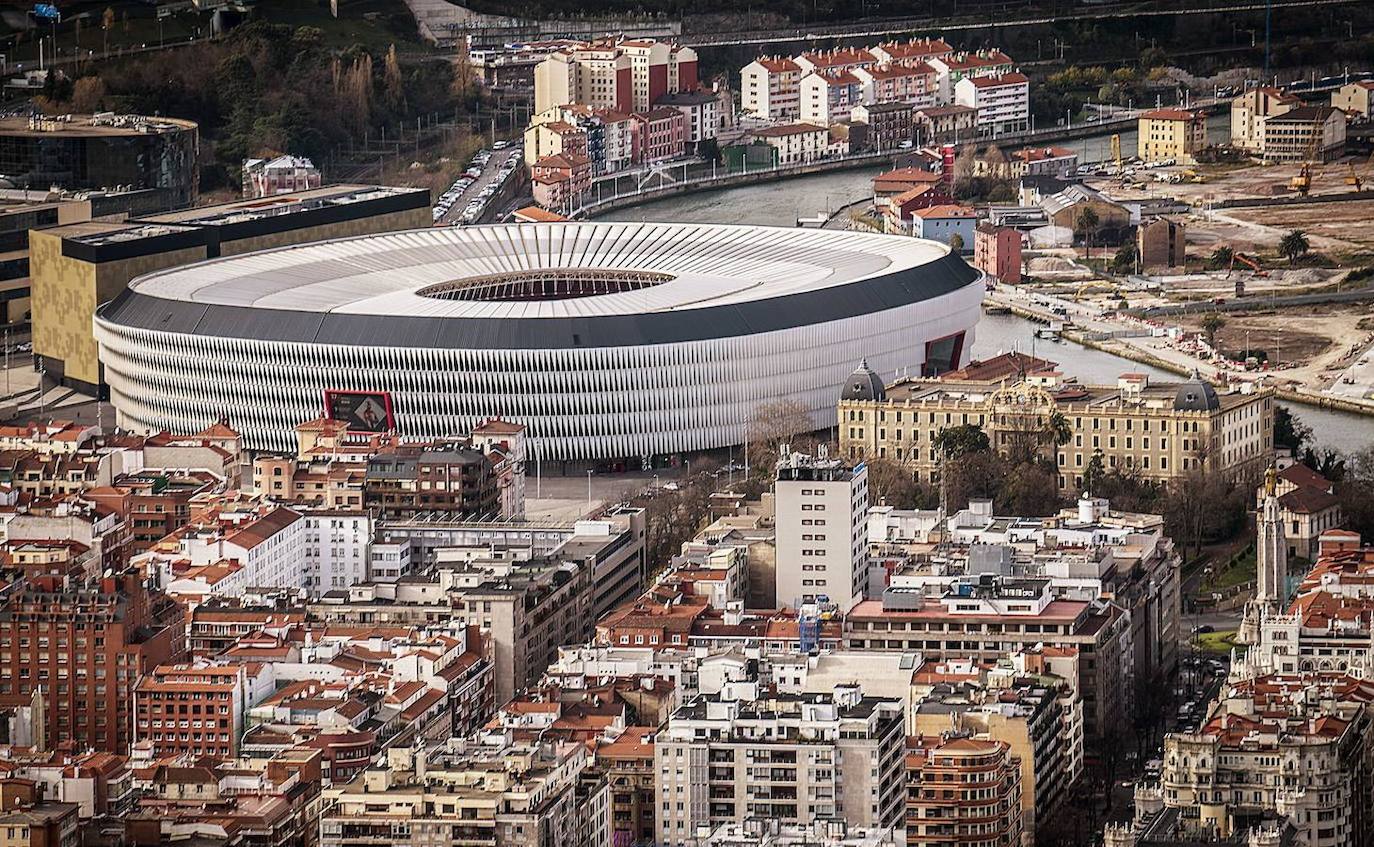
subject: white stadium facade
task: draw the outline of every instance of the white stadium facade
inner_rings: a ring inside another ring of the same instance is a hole
[[[143,276],[97,312],[95,330],[112,400],[126,429],[190,432],[226,415],[253,449],[292,450],[294,426],[320,416],[326,392],[368,392],[394,410],[394,427],[406,437],[440,437],[468,431],[475,423],[496,416],[528,425],[532,453],[545,460],[639,460],[740,444],[756,408],[771,401],[800,400],[818,429],[832,425],[840,388],[862,357],[880,374],[936,372],[965,364],[983,293],[982,276],[941,244],[912,238],[837,231],[687,224],[571,222],[418,230],[316,243],[212,260]]]

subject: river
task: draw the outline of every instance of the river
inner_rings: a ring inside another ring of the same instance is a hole
[[[651,203],[610,213],[604,219],[627,221],[665,221],[792,226],[798,217],[831,212],[869,196],[876,169],[858,169],[719,191],[703,192]],[[1066,373],[1088,383],[1113,384],[1120,372],[1146,372],[1152,379],[1177,380],[1177,375],[1070,342],[1047,342],[1034,339],[1032,323],[1016,317],[984,315],[978,326],[971,354],[982,359],[1009,350],[1031,351],[1061,364]],[[1315,442],[1347,452],[1374,444],[1374,418],[1290,403],[1300,420],[1313,428]],[[1123,150],[1134,149],[1135,133],[1123,133]],[[1091,149],[1110,142],[1100,138],[1088,140]]]

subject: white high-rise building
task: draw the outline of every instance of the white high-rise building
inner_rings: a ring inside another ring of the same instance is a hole
[[[866,569],[868,489],[866,465],[851,467],[844,461],[829,457],[822,446],[816,456],[794,453],[780,458],[776,472],[776,606],[798,608],[803,604],[829,601],[846,611],[862,598]]]

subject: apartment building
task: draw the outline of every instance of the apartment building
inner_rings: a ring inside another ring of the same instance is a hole
[[[1024,74],[1008,72],[997,74],[964,75],[954,85],[954,103],[976,110],[975,129],[979,137],[992,138],[1007,134],[1024,132],[1029,129],[1029,80]]]
[[[829,694],[796,695],[762,694],[756,681],[727,683],[719,694],[703,696],[676,710],[654,741],[659,798],[656,843],[674,847],[690,845],[699,827],[759,818],[806,825],[818,819],[841,818],[856,827],[900,827],[904,814],[905,791],[904,764],[905,738],[902,701],[863,696],[858,686],[841,686]]]
[[[849,119],[855,106],[863,102],[863,91],[861,82],[854,72],[846,71],[813,71],[805,74],[799,82],[800,98],[800,119],[802,123],[825,127]]]
[[[909,233],[916,237],[937,241],[950,247],[955,253],[966,254],[973,251],[975,242],[975,230],[977,223],[977,212],[971,207],[954,204],[941,204],[915,209],[911,212]]]
[[[171,595],[196,601],[212,595],[235,597],[257,587],[294,589],[306,587],[306,523],[299,511],[254,501],[231,501],[208,507],[187,524],[132,559],[134,564],[155,577]]]
[[[862,464],[856,467],[822,453],[815,456],[795,453],[780,458],[775,472],[776,586],[775,608],[800,608],[803,604],[833,602],[844,612],[862,597],[866,579],[868,484],[867,469]]]
[[[932,59],[942,58],[954,53],[953,48],[942,39],[916,38],[905,41],[884,42],[877,45],[869,50],[879,64],[898,65],[913,65],[927,62]]]
[[[1298,106],[1263,120],[1261,143],[1258,154],[1264,164],[1303,162],[1307,161],[1322,162],[1332,161],[1345,155],[1347,120],[1345,111],[1327,106]]]
[[[823,158],[828,152],[830,136],[827,127],[806,123],[796,123],[769,127],[751,133],[757,140],[774,148],[777,152],[774,164],[781,166],[803,164]]]
[[[316,510],[301,509],[305,531],[303,588],[316,595],[333,588],[345,587],[371,579],[370,565],[372,557],[371,545],[375,527],[371,512],[363,510],[324,509]]]
[[[1021,817],[1021,784],[1019,763],[1006,743],[978,735],[945,733],[931,736],[916,735],[908,738],[906,757],[907,785],[906,819],[906,846],[911,847],[942,847],[949,844],[979,844],[988,847],[1020,847],[1023,840]]]
[[[1019,284],[1021,279],[1021,233],[1010,227],[1001,227],[985,222],[976,226],[973,240],[974,258],[973,265],[999,282],[1010,285]]]
[[[635,143],[635,161],[647,164],[679,157],[684,154],[687,136],[687,118],[683,111],[673,107],[663,105],[630,115],[636,126]]]
[[[860,104],[855,106],[851,114],[851,119],[867,128],[864,145],[867,150],[879,152],[900,149],[902,145],[913,142],[915,129],[913,108],[908,103],[892,102],[888,103]]]
[[[1251,821],[1276,814],[1296,826],[1298,843],[1319,847],[1366,844],[1374,837],[1374,774],[1370,766],[1373,723],[1374,683],[1342,672],[1310,672],[1294,674],[1268,674],[1231,683],[1211,708],[1205,722],[1195,732],[1166,734],[1161,785],[1165,808],[1177,809],[1181,832],[1196,836],[1213,832],[1224,838],[1249,826]]]
[[[989,679],[980,668],[967,662],[918,667],[914,674],[909,732],[917,737],[951,731],[971,734],[1005,744],[1019,771],[1020,795],[1020,833],[1025,841],[1033,844],[1038,825],[1061,806],[1078,771],[1072,770],[1075,760],[1081,764],[1083,743],[1082,727],[1062,712],[1060,689],[1076,685],[1076,681],[1016,674],[1010,669]]]
[[[0,696],[30,695],[41,686],[46,708],[44,734],[50,745],[68,742],[106,752],[124,754],[133,740],[133,687],[139,677],[160,664],[178,659],[186,648],[181,608],[130,570],[86,582],[68,583],[48,576],[10,583],[0,595]]]
[[[1107,500],[1085,497],[1074,507],[1043,519],[994,514],[989,500],[974,500],[968,508],[947,517],[934,512],[907,512],[879,506],[870,509],[869,525],[871,573],[879,571],[883,585],[897,591],[917,591],[928,601],[973,590],[972,584],[984,580],[1021,580],[1035,592],[1043,584],[1056,599],[1080,601],[1110,600],[1129,614],[1130,673],[1137,679],[1168,678],[1178,664],[1178,645],[1183,631],[1180,611],[1181,555],[1165,532],[1162,516],[1114,511]],[[936,539],[947,541],[944,555],[935,563],[922,554]]]
[[[461,551],[463,558],[439,563],[439,583],[447,587],[454,621],[479,627],[489,635],[494,669],[494,694],[497,703],[505,703],[521,689],[537,682],[545,669],[556,659],[559,646],[589,641],[593,631],[594,567],[587,562],[534,554],[529,551],[502,551],[493,549]]]
[[[701,142],[716,138],[721,121],[719,111],[720,99],[715,92],[702,90],[666,94],[657,99],[656,106],[675,109],[682,114],[682,144],[686,152],[694,152]]]
[[[1259,153],[1263,145],[1265,120],[1270,117],[1282,114],[1302,105],[1300,98],[1276,88],[1262,86],[1250,90],[1232,100],[1230,106],[1230,142],[1232,146],[1254,153]]]
[[[938,455],[933,443],[943,428],[967,424],[983,428],[995,450],[1027,449],[1048,416],[1058,412],[1071,426],[1070,441],[1057,449],[1049,443],[1037,448],[1060,469],[1059,486],[1062,491],[1079,491],[1085,470],[1099,452],[1105,468],[1130,468],[1146,479],[1171,480],[1198,467],[1253,480],[1263,471],[1273,450],[1273,389],[1241,387],[1222,394],[1200,377],[1177,383],[1153,383],[1143,374],[1122,374],[1115,386],[1083,385],[1055,370],[1054,363],[1010,352],[933,378],[904,377],[886,386],[880,398],[870,400],[841,398],[838,406],[840,453],[853,462],[867,457],[888,458],[911,466],[922,480],[938,481]]]
[[[1195,164],[1196,153],[1207,145],[1206,115],[1200,112],[1177,108],[1154,109],[1143,113],[1138,118],[1137,136],[1137,156],[1148,163],[1170,159],[1180,164]]]
[[[192,664],[159,665],[140,679],[133,690],[137,740],[150,742],[154,756],[159,758],[180,755],[224,759],[237,756],[248,706],[271,691],[274,679],[270,664],[251,667],[241,664],[216,665],[205,662]]]
[[[931,58],[928,62],[937,72],[939,89],[937,105],[946,105],[956,102],[957,84],[965,78],[985,76],[999,76],[1012,73],[1014,69],[1013,59],[998,49],[970,52],[959,52]]]
[[[500,498],[493,463],[487,455],[467,444],[441,445],[414,445],[400,444],[368,457],[364,483],[364,506],[378,510],[384,516],[406,517],[424,513],[435,513],[459,516],[495,516],[498,512]]]
[[[909,64],[883,64],[857,69],[851,72],[861,85],[861,97],[864,104],[905,103],[917,109],[935,106],[938,89],[938,76],[934,68],[922,61]]]
[[[645,550],[645,512],[642,508],[621,506],[608,509],[596,518],[569,523],[558,521],[503,521],[442,519],[423,516],[411,519],[389,519],[381,522],[373,545],[406,542],[409,546],[409,558],[414,570],[425,570],[439,562],[452,559],[454,548],[466,548],[482,555],[493,549],[511,549],[529,555],[580,561],[592,570],[595,589],[590,610],[595,621],[634,598],[643,590],[649,573]]]
[[[791,59],[778,57],[760,57],[744,67],[741,72],[741,109],[747,114],[769,121],[797,121],[800,117],[800,82],[803,71],[801,67]]]
[[[609,832],[584,833],[597,806],[577,802],[576,784],[587,767],[588,753],[581,744],[535,745],[518,742],[498,733],[468,741],[454,738],[440,745],[390,749],[385,764],[369,768],[350,782],[323,790],[321,799],[319,847],[350,847],[399,839],[443,847],[481,844],[505,847],[531,847],[609,843]]]
[[[649,110],[663,94],[694,90],[699,87],[696,52],[689,48],[650,39],[613,38],[599,41],[575,43],[551,53],[536,66],[534,72],[534,110],[537,114],[568,103],[615,110],[624,113]]]
[[[1374,80],[1360,80],[1345,84],[1331,94],[1330,105],[1345,112],[1350,123],[1368,121],[1374,111]]]
[[[1120,607],[1106,600],[1057,600],[1046,580],[991,577],[963,580],[934,601],[917,588],[888,588],[880,600],[865,600],[853,608],[844,619],[844,638],[847,649],[916,652],[928,661],[969,660],[992,663],[1005,654],[1031,650],[1042,644],[1079,650],[1078,686],[1084,705],[1084,732],[1089,737],[1101,737],[1124,715],[1126,693],[1133,675],[1133,653],[1130,641],[1130,616]]]

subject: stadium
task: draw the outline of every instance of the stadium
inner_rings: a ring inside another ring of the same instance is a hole
[[[497,416],[528,425],[532,453],[543,460],[635,461],[744,443],[749,421],[760,405],[785,399],[803,402],[817,429],[832,426],[841,387],[862,357],[880,374],[935,373],[965,364],[983,293],[982,276],[941,244],[912,238],[837,231],[689,224],[573,222],[463,228],[447,227],[350,238],[222,258],[145,275],[96,312],[95,329],[105,376],[122,427],[190,433],[226,415],[251,449],[293,450],[293,427],[328,411],[360,430],[393,428],[408,437],[437,437],[467,432],[477,422]]]

